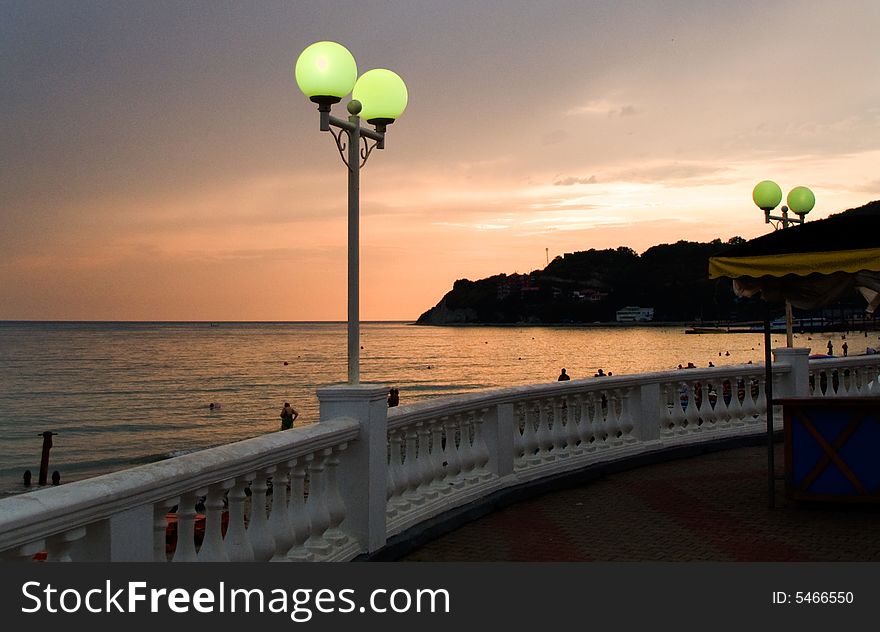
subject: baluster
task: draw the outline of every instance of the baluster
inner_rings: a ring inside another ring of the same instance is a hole
[[[728,379],[726,378],[720,382],[720,391],[716,395],[717,397],[716,402],[715,411],[719,426],[725,428],[729,427],[731,422],[730,405],[732,401],[732,395],[729,403],[725,395],[725,383],[728,383]],[[732,394],[732,385],[731,388],[730,386]]]
[[[608,428],[605,421],[605,409],[607,405],[607,397],[601,393],[591,392],[589,396],[592,410],[592,421],[594,442],[598,449],[606,449],[610,447]]]
[[[578,419],[576,428],[578,445],[576,452],[582,454],[594,451],[596,447],[593,441],[592,425],[591,423],[588,399],[579,393],[574,397],[577,403]]]
[[[276,471],[273,477],[271,509],[268,522],[268,527],[275,545],[274,552],[269,561],[276,561],[285,560],[287,553],[293,544],[293,535],[290,520],[290,504],[288,496],[288,488],[290,481],[290,473],[295,461],[280,462],[276,467]],[[227,542],[230,537],[227,533]]]
[[[474,476],[474,472],[476,461],[475,451],[472,444],[472,426],[474,413],[470,412],[466,418],[463,414],[456,415],[459,421],[460,435],[460,440],[459,447],[461,462],[461,477],[468,483],[475,481],[478,477]]]
[[[461,477],[461,461],[459,452],[456,443],[456,435],[458,431],[458,421],[447,416],[443,416],[443,422],[445,433],[444,458],[447,464],[446,468],[447,474],[445,481],[452,489],[457,489],[463,486],[464,482]]]
[[[566,447],[566,455],[570,456],[580,452],[579,445],[580,440],[576,418],[578,411],[575,396],[563,395],[562,398],[563,403],[562,410],[565,423],[564,428],[564,440]]]
[[[437,498],[439,494],[434,484],[435,478],[439,473],[432,468],[432,462],[430,458],[429,445],[430,432],[423,422],[418,422],[415,424],[418,443],[416,459],[416,470],[418,474],[418,493],[427,500],[432,500]]]
[[[291,481],[291,495],[289,503],[289,522],[291,527],[292,539],[291,546],[287,553],[287,558],[296,561],[307,561],[313,559],[312,553],[305,549],[304,544],[310,534],[310,525],[308,513],[305,501],[305,482],[307,465],[313,458],[312,454],[292,460]]]
[[[840,375],[840,383],[844,396],[851,397],[858,395],[858,388],[855,381],[854,369],[841,368],[839,371]]]
[[[738,375],[730,379],[730,385],[731,395],[730,404],[728,408],[729,413],[733,426],[743,426],[745,423],[743,419],[743,408],[739,398],[739,385],[743,378]]]
[[[540,462],[539,448],[540,446],[539,437],[536,428],[534,417],[537,416],[540,422],[539,413],[536,412],[535,406],[540,407],[540,403],[538,402],[530,406],[525,403],[523,404],[524,422],[523,441],[525,466],[534,465]]]
[[[661,395],[660,410],[661,422],[659,431],[662,438],[670,438],[674,436],[676,423],[675,408],[678,404],[677,395],[674,383],[668,382],[661,385],[662,397]]]
[[[616,389],[607,391],[606,432],[612,446],[618,446],[623,444],[620,422],[620,413],[617,408],[620,403],[619,396],[619,391]]]
[[[73,544],[86,536],[86,527],[80,527],[51,536],[47,540],[47,554],[46,561],[51,562],[74,562],[70,554]]]
[[[254,551],[247,534],[246,513],[247,489],[254,478],[254,474],[250,473],[236,478],[235,483],[227,494],[229,518],[225,541],[227,555],[230,561],[239,562],[254,561]]]
[[[318,452],[309,467],[309,493],[306,505],[308,512],[311,526],[309,538],[305,541],[305,547],[317,554],[326,555],[330,550],[330,543],[323,537],[330,524],[330,517],[327,505],[326,474],[326,458],[332,453],[332,449],[325,449]]]
[[[699,424],[700,416],[697,403],[694,382],[689,381],[687,382],[682,382],[682,386],[686,400],[686,407],[684,411],[684,421],[687,432],[697,432],[701,431],[700,422]]]
[[[195,506],[198,499],[199,492],[189,492],[181,496],[177,505],[176,518],[176,541],[175,550],[172,560],[174,562],[196,562],[195,535],[195,523],[196,511]]]
[[[168,557],[169,539],[168,519],[167,515],[174,502],[173,500],[167,500],[154,503],[153,508],[153,562],[168,562]]]
[[[255,473],[254,481],[251,486],[250,509],[249,523],[247,531],[249,540],[254,553],[254,561],[268,561],[275,552],[275,542],[268,525],[267,516],[267,500],[266,493],[268,488],[267,479],[275,472],[275,466],[270,466]]]
[[[691,429],[688,423],[687,412],[690,407],[691,409],[691,402],[689,398],[688,383],[685,381],[679,381],[677,384],[678,392],[677,405],[681,410],[681,415],[679,419],[679,424],[677,428],[677,434],[681,435],[688,434]]]
[[[403,470],[406,482],[406,490],[403,495],[412,505],[422,505],[425,501],[424,497],[420,494],[418,489],[421,484],[421,479],[417,461],[417,432],[414,427],[408,427],[404,429],[405,435],[405,457],[403,463]]]
[[[816,372],[816,388],[818,389],[820,397],[827,397],[831,395],[831,387],[827,372],[821,369]]]
[[[864,394],[869,395],[876,394],[879,385],[877,380],[878,376],[878,373],[875,367],[863,367],[863,374],[865,378],[864,383]]]
[[[757,378],[758,386],[758,393],[755,400],[755,405],[756,413],[759,417],[763,417],[766,413],[766,387],[765,380],[762,375],[761,377]]]
[[[549,424],[550,422],[549,418],[550,400],[538,400],[538,425],[537,429],[538,443],[538,455],[542,461],[550,461],[555,460],[556,456],[552,451],[553,447],[553,438],[551,433]]]
[[[433,419],[430,423],[430,444],[429,461],[431,466],[431,470],[435,473],[432,483],[433,490],[441,494],[446,494],[450,492],[451,488],[446,482],[448,474],[447,467],[444,458],[443,440],[444,426],[443,422],[439,419]]]
[[[495,478],[495,474],[489,469],[490,455],[489,450],[484,435],[485,429],[484,425],[489,408],[484,408],[479,410],[476,415],[474,427],[475,469],[481,481],[486,481]]]
[[[754,398],[752,392],[754,381],[753,376],[744,377],[744,390],[745,390],[743,402],[743,418],[746,424],[750,424],[754,422],[754,417],[756,409]]]
[[[631,388],[627,388],[616,390],[620,404],[620,415],[618,421],[622,434],[621,439],[626,444],[636,443],[638,440],[633,434],[635,423],[631,410],[630,401]]]
[[[865,395],[864,388],[864,375],[861,367],[854,367],[847,370],[849,374],[848,379],[848,386],[851,394],[857,397]]]
[[[327,507],[330,520],[329,526],[323,537],[338,548],[350,538],[340,527],[346,516],[346,505],[340,493],[337,474],[340,456],[347,448],[347,443],[342,443],[331,450],[327,460],[326,473]]]
[[[222,526],[222,517],[225,504],[225,494],[232,485],[232,480],[214,484],[209,487],[205,504],[205,519],[203,540],[197,555],[197,562],[229,562],[223,543]]]
[[[409,508],[410,504],[403,496],[407,486],[406,477],[402,463],[402,439],[397,429],[389,431],[389,464],[388,468],[387,511],[392,516]]]
[[[524,404],[520,402],[516,404],[514,415],[512,432],[513,436],[514,465],[515,469],[521,468],[521,463],[525,456],[525,448],[523,438],[523,434],[525,430],[524,415]]]
[[[570,454],[570,443],[567,439],[567,429],[565,428],[563,403],[567,400],[563,397],[554,397],[550,399],[553,411],[553,424],[551,428],[551,434],[553,438],[553,453],[559,458],[568,458]]]

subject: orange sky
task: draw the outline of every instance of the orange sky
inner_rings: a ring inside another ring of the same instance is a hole
[[[531,271],[562,252],[627,245],[640,252],[657,243],[759,235],[771,229],[749,199],[755,182],[771,177],[786,191],[800,184],[813,188],[818,202],[808,221],[880,198],[880,92],[876,30],[880,12],[874,1],[709,3],[701,2],[508,2],[299,2],[218,8],[214,3],[10,3],[0,8],[0,59],[4,59],[0,145],[0,319],[192,320],[344,320],[346,316],[346,174],[330,135],[318,132],[317,113],[293,83],[293,65],[301,49],[317,39],[335,39],[353,51],[361,70],[388,66],[405,79],[411,96],[406,114],[389,129],[386,150],[373,153],[361,176],[361,315],[364,320],[413,319],[437,302],[457,278]],[[339,17],[347,9],[359,17],[356,26]]]

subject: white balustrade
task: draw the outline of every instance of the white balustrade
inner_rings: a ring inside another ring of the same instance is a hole
[[[460,506],[480,500],[498,490],[657,450],[730,436],[762,433],[766,405],[763,367],[742,365],[515,387],[387,409],[381,388],[364,386],[327,392],[333,399],[320,423],[275,433],[104,476],[0,500],[0,558],[5,559],[77,560],[88,551],[92,559],[111,559],[112,542],[141,537],[146,560],[182,562],[272,560],[346,560],[382,547],[387,538]],[[777,399],[799,391],[817,397],[879,395],[880,358],[847,358],[808,363],[805,354],[786,353],[774,362],[774,394]]]

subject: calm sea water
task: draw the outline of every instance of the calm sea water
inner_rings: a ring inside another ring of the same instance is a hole
[[[300,412],[297,426],[318,421],[317,387],[346,380],[346,324],[338,323],[32,323],[0,322],[0,493],[23,492],[22,473],[29,468],[37,482],[43,431],[56,431],[48,472],[58,469],[64,483],[274,431],[280,427],[279,410],[287,400]],[[361,381],[399,387],[401,404],[489,388],[554,381],[563,366],[573,378],[592,376],[599,367],[618,375],[672,369],[692,361],[697,366],[763,362],[762,334],[685,335],[683,328],[633,327],[425,327],[402,323],[366,323],[362,325]],[[828,335],[817,335],[815,346],[815,352],[823,352]]]

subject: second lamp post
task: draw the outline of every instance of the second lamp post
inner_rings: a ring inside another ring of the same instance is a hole
[[[815,196],[809,188],[801,186],[793,188],[789,193],[786,199],[787,205],[781,207],[781,216],[770,215],[780,202],[782,198],[782,191],[778,184],[769,180],[765,180],[758,183],[753,190],[753,201],[765,213],[765,223],[769,223],[773,220],[782,221],[782,229],[788,228],[790,224],[803,224],[807,213],[811,211],[815,204]],[[793,323],[791,305],[787,299],[785,303],[786,313],[786,333],[787,347],[791,348],[793,344]],[[794,213],[795,217],[789,216],[789,211]]]

